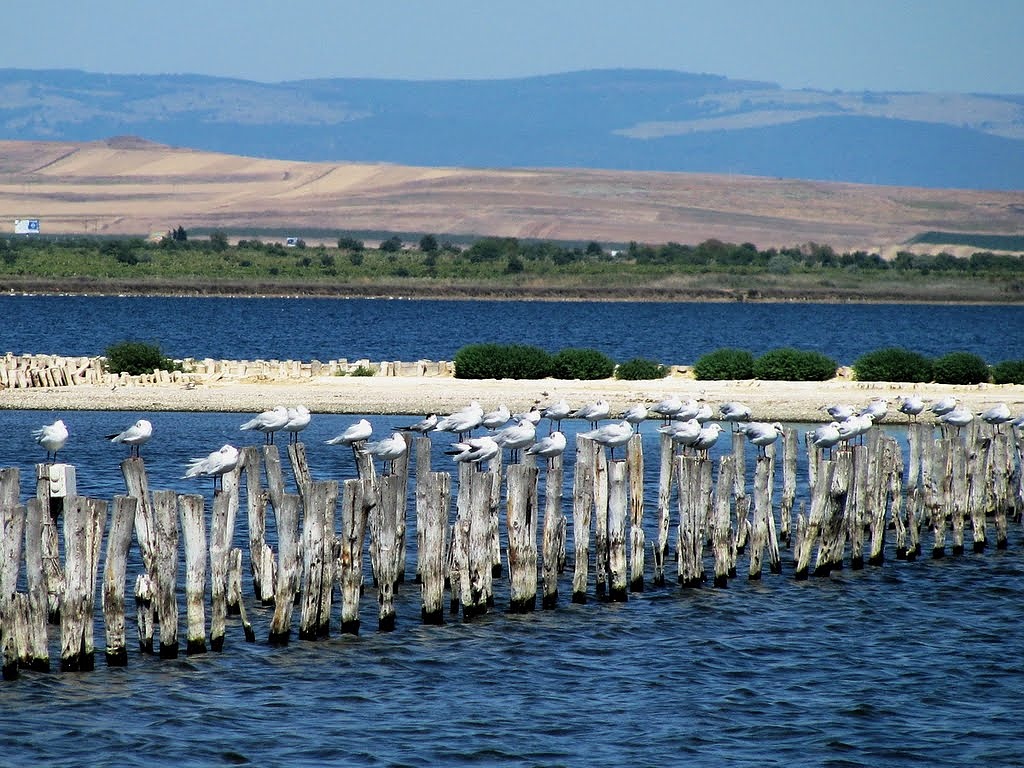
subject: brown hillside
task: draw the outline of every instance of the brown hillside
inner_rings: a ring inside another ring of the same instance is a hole
[[[221,228],[240,233],[251,227],[288,229],[301,236],[304,228],[474,234],[609,242],[696,243],[709,238],[753,243],[761,248],[817,241],[846,250],[860,248],[888,253],[917,233],[933,230],[1010,234],[1024,231],[1024,195],[1018,192],[988,192],[889,187],[722,175],[562,169],[500,170],[408,167],[384,164],[310,163],[233,156],[162,146],[128,136],[83,144],[0,141],[0,221],[39,217],[45,233],[150,234],[176,226]]]

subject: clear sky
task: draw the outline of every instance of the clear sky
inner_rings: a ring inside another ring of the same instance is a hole
[[[17,4],[6,0],[5,32],[0,43],[0,68],[68,68],[111,73],[196,73],[272,82],[317,77],[447,78],[488,79],[598,68],[658,68],[775,82],[785,87],[849,90],[904,90],[1024,94],[1024,0],[608,0],[375,0],[34,0]]]

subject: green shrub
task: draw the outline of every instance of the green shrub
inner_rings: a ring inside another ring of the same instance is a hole
[[[783,381],[823,381],[836,377],[837,363],[821,353],[790,348],[782,348],[766,352],[754,363],[754,375],[757,379]]]
[[[475,344],[463,347],[456,353],[454,361],[456,378],[469,379],[503,378],[516,379],[541,379],[551,375],[552,365],[552,358],[547,352],[539,348],[527,345]]]
[[[165,370],[170,371],[181,370],[181,364],[173,361],[163,355],[158,345],[131,341],[123,341],[106,348],[106,369],[113,373],[127,373],[131,375],[147,374],[157,370]]]
[[[932,380],[932,363],[930,359],[920,354],[899,348],[886,348],[861,355],[853,364],[856,379],[861,381],[898,382],[928,382]]]
[[[1004,361],[992,367],[992,379],[995,384],[1024,384],[1024,360],[1013,360],[1009,361]]]
[[[697,360],[693,368],[693,373],[698,380],[713,380],[746,379],[754,378],[754,357],[749,351],[733,348],[722,348],[704,355]]]
[[[616,367],[614,377],[620,380],[650,380],[664,378],[668,372],[666,367],[654,361],[642,358],[634,358]]]
[[[933,372],[935,383],[966,385],[988,382],[990,377],[990,371],[985,361],[976,354],[964,352],[952,352],[933,360]]]
[[[592,349],[580,349],[568,348],[560,351],[552,357],[551,364],[552,376],[559,379],[594,380],[610,378],[613,374],[615,369],[615,362],[609,357],[600,351]]]
[[[360,365],[351,371],[349,375],[355,377],[371,377],[376,375],[377,369],[371,366]]]

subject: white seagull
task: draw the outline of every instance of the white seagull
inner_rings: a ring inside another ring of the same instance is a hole
[[[855,414],[840,422],[839,421],[838,429],[841,441],[846,443],[867,433],[873,425],[873,420],[869,414]]]
[[[390,437],[374,442],[364,444],[355,448],[359,453],[368,454],[381,458],[384,462],[383,473],[388,474],[389,463],[391,474],[394,470],[394,462],[406,453],[407,448],[405,440],[401,432],[395,431]]]
[[[974,414],[962,407],[956,407],[941,416],[939,420],[943,423],[952,426],[956,428],[956,434],[959,435],[961,428],[970,424],[974,418]]]
[[[149,420],[139,419],[131,426],[119,433],[105,436],[107,439],[114,443],[122,443],[130,446],[130,455],[135,456],[139,456],[139,447],[149,441],[152,436],[153,430],[152,425]]]
[[[628,408],[620,417],[634,426],[634,431],[638,431],[640,424],[649,417],[649,409],[642,403],[637,403]]]
[[[826,450],[831,456],[831,449],[842,440],[840,433],[840,423],[834,421],[818,426],[811,434],[811,442],[817,448]]]
[[[658,432],[670,435],[673,442],[681,446],[683,450],[694,445],[698,438],[702,429],[702,425],[695,418],[691,418],[684,421],[674,420],[667,425],[659,427]]]
[[[663,418],[666,423],[674,417],[683,409],[684,405],[683,401],[677,396],[671,395],[648,408],[649,411]]]
[[[502,403],[496,409],[484,414],[481,419],[481,426],[489,430],[495,430],[506,424],[511,419],[511,414],[507,406]]]
[[[255,430],[264,434],[266,443],[273,444],[275,433],[284,427],[288,420],[288,412],[286,406],[279,405],[270,410],[262,412],[240,426],[240,430]]]
[[[702,427],[698,436],[692,445],[693,449],[703,454],[704,458],[707,458],[709,449],[715,444],[722,430],[721,424],[713,423]]]
[[[882,421],[887,413],[888,409],[888,401],[883,398],[875,398],[866,406],[860,410],[859,415],[864,416],[870,416],[874,423],[878,423]]]
[[[607,418],[610,414],[610,405],[603,399],[592,403],[586,404],[571,414],[571,417],[586,420],[591,424],[592,430],[596,428],[597,422],[602,419]],[[632,433],[632,426],[630,430]]]
[[[555,431],[542,438],[526,449],[525,454],[546,458],[550,464],[551,459],[562,454],[566,447],[567,442],[564,434],[559,431]]]
[[[929,411],[939,417],[946,415],[955,409],[959,399],[954,395],[948,395],[935,402],[929,407]]]
[[[511,460],[514,464],[518,459],[520,450],[534,444],[536,436],[536,429],[533,423],[524,418],[494,434],[493,439],[500,447],[507,448],[511,451]]]
[[[766,423],[762,422],[750,422],[742,427],[740,431],[744,432],[748,440],[753,444],[758,447],[761,455],[766,455],[766,450],[767,446],[775,442],[779,437],[784,436],[784,430],[782,426],[779,422]]]
[[[734,401],[730,401],[720,405],[719,410],[723,421],[732,423],[734,432],[738,430],[738,424],[741,422],[748,422],[752,417],[751,409],[746,405],[740,402]]]
[[[460,436],[470,433],[474,429],[480,426],[483,418],[484,412],[478,401],[474,400],[469,405],[438,420],[432,431],[440,431],[454,433]]]
[[[43,426],[33,431],[32,435],[36,442],[47,450],[47,460],[50,460],[52,454],[53,461],[56,461],[58,451],[64,448],[69,435],[68,431],[63,421],[59,419],[51,424]]]
[[[978,414],[981,419],[987,423],[995,426],[997,431],[1002,424],[1012,421],[1013,417],[1006,403],[998,403],[998,404]]]
[[[911,420],[915,420],[918,415],[923,412],[925,405],[923,399],[915,395],[908,396],[899,396],[898,410],[903,413],[909,416]]]
[[[540,421],[542,417],[542,412],[534,403],[527,412],[515,413],[511,415],[511,419],[517,421],[524,419],[529,421],[536,426]]]
[[[289,443],[293,442],[298,443],[298,433],[307,428],[311,421],[311,414],[307,407],[303,405],[296,406],[287,408],[288,419],[282,429],[289,433]]]
[[[400,431],[405,431],[414,432],[422,434],[430,431],[434,429],[438,422],[438,418],[436,413],[431,413],[421,420],[413,424],[396,428]]]
[[[686,421],[690,419],[697,419],[698,415],[702,413],[702,405],[700,401],[692,398],[685,401],[682,408],[674,417],[675,420],[682,421]]]
[[[214,480],[214,489],[216,493],[217,479],[237,468],[240,456],[239,451],[233,446],[227,443],[219,449],[209,454],[205,457],[191,459],[186,472],[182,479],[192,478],[202,476],[212,476]]]
[[[825,410],[832,419],[838,422],[842,422],[854,415],[857,411],[852,405],[846,404],[832,404],[824,407]]]
[[[584,437],[589,438],[602,445],[611,448],[612,457],[614,460],[614,451],[616,447],[626,444],[633,435],[633,426],[626,420],[617,423],[609,424],[580,434]]]
[[[444,453],[453,457],[455,462],[475,464],[481,470],[483,462],[493,460],[499,453],[501,448],[494,438],[486,435],[476,438],[471,438],[465,441],[454,443]]]
[[[557,402],[546,407],[541,410],[540,415],[544,418],[546,418],[555,425],[555,429],[560,429],[560,424],[561,420],[569,417],[572,412],[571,408],[565,399],[562,399]]]
[[[350,425],[344,432],[324,442],[329,445],[337,445],[354,446],[358,443],[362,443],[370,438],[372,434],[372,426],[368,420],[364,418]]]

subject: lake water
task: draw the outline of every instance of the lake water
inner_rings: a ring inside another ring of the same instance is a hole
[[[0,352],[99,355],[110,345],[126,339],[158,343],[165,354],[177,358],[348,360],[450,360],[466,343],[527,343],[553,352],[572,347],[596,348],[620,362],[639,356],[668,364],[691,364],[704,353],[725,347],[745,349],[756,355],[785,346],[822,352],[846,366],[866,352],[896,345],[931,357],[962,350],[981,355],[989,364],[1024,358],[1024,306],[765,303],[692,303],[380,300],[314,298],[286,299],[42,296],[1,295]]]
[[[335,616],[331,639],[273,648],[265,643],[270,616],[264,608],[249,606],[259,642],[248,645],[232,618],[224,652],[169,660],[140,656],[130,643],[128,668],[106,668],[98,625],[96,668],[92,673],[30,673],[0,686],[0,765],[139,765],[611,765],[1018,766],[1024,764],[1018,721],[1024,675],[1022,528],[1012,524],[1008,551],[904,562],[890,556],[884,565],[796,582],[789,552],[783,552],[783,573],[755,582],[734,578],[727,589],[663,587],[649,588],[626,603],[570,605],[571,565],[561,582],[558,610],[508,615],[505,578],[496,579],[496,607],[470,624],[448,615],[444,627],[421,627],[418,594],[410,582],[399,589],[397,630],[377,633],[375,591],[369,583],[361,607],[362,633],[340,637]],[[73,299],[74,314],[61,299],[3,297],[2,345],[14,351],[92,354],[127,335],[160,340],[169,354],[224,357],[443,359],[467,341],[524,341],[546,347],[596,346],[619,358],[638,355],[686,363],[690,351],[737,345],[755,351],[776,347],[773,333],[793,332],[793,345],[825,351],[842,340],[846,356],[893,344],[936,355],[958,346],[993,360],[1023,358],[1018,308],[905,308],[918,319],[867,323],[873,312],[895,318],[900,308],[791,305],[598,305],[440,302],[289,300]],[[226,443],[253,444],[259,435],[239,432],[240,414],[151,414],[158,436],[143,449],[152,487],[210,495],[209,481],[180,481],[186,459]],[[136,413],[64,413],[72,431],[65,459],[77,466],[79,493],[108,499],[124,490],[117,464],[126,452],[102,438],[134,421]],[[304,437],[314,479],[354,477],[351,452],[323,444],[360,416],[316,416]],[[0,467],[20,466],[25,497],[34,462],[43,458],[28,433],[51,416],[37,412],[1,411]],[[648,542],[656,498],[656,424],[644,424]],[[704,310],[719,318],[753,309],[767,316],[720,331],[736,341],[719,342]],[[398,355],[388,344],[388,332],[424,343]],[[434,468],[451,468],[441,436],[434,441]],[[376,435],[406,420],[372,416]],[[681,340],[682,316],[701,326]],[[519,324],[537,335],[518,339],[509,326]],[[216,317],[234,318],[228,331],[217,331]],[[921,331],[897,339],[891,325]],[[984,344],[1000,328],[1005,346]],[[344,311],[363,316],[361,323],[339,320]],[[236,543],[244,539],[244,510],[236,530]],[[940,335],[957,343],[929,349]],[[392,327],[382,320],[393,311],[401,316]],[[267,336],[251,320],[262,315]],[[570,440],[579,426],[565,421]],[[234,344],[254,345],[243,356]],[[728,448],[724,436],[712,457]],[[335,353],[314,352],[329,342]]]

